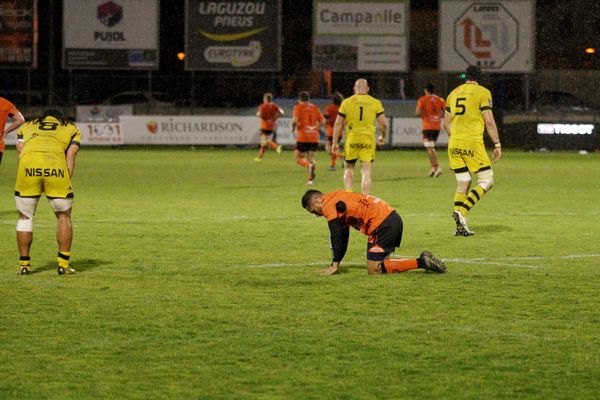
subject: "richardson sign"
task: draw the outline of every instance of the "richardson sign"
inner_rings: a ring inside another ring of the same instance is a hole
[[[65,69],[105,68],[110,69],[158,69],[158,36],[159,16],[158,11],[159,5],[158,0],[64,0],[63,25],[63,65]]]
[[[281,14],[281,0],[241,1],[222,0],[220,1],[186,0],[186,51],[185,66],[186,70],[242,70],[265,71],[279,71],[281,64],[280,48]]]
[[[449,72],[463,70],[469,65],[477,65],[490,72],[532,72],[534,68],[535,20],[535,2],[531,0],[509,0],[492,2],[484,1],[442,0],[440,10],[440,39],[439,44],[440,70]]]
[[[257,144],[259,140],[259,122],[257,117],[213,116],[121,116],[120,120],[126,144],[195,145],[243,145]]]

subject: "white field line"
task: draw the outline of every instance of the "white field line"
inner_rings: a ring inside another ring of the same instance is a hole
[[[553,259],[570,259],[579,258],[600,257],[600,254],[572,254],[574,255],[554,256],[536,256],[514,257],[482,258],[462,258],[442,259],[445,261],[460,263],[473,264],[494,265],[521,268],[538,269],[543,267],[538,265],[529,265],[503,262],[508,260],[513,261],[519,261]],[[331,261],[314,261],[298,263],[291,263],[281,262],[261,264],[256,264],[240,265],[241,267],[254,268],[294,267],[299,266],[310,266],[321,265],[325,268]],[[348,262],[343,262],[341,266],[364,266],[366,263]],[[408,256],[404,256],[396,255],[396,258],[411,258]]]

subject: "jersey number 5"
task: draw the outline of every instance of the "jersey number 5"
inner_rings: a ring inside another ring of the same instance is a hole
[[[465,101],[466,101],[466,98],[457,98],[456,101],[456,108],[460,110],[456,112],[455,115],[461,115],[465,114],[466,110],[466,108],[465,104],[461,104]]]

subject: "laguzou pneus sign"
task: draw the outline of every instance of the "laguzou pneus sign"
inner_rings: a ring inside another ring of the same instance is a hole
[[[36,0],[0,0],[0,67],[19,68],[37,68],[37,47],[38,33]]]
[[[315,0],[313,22],[313,68],[319,70],[344,71],[348,72],[361,71],[406,71],[408,67],[408,36],[409,0],[377,0],[369,2],[334,0]]]
[[[185,69],[190,70],[231,70],[276,71],[280,70],[280,42],[281,8],[280,0],[227,1],[186,0],[186,48]]]
[[[158,51],[159,5],[158,0],[64,0],[63,21],[63,65],[65,69],[158,69]]]
[[[442,0],[440,4],[440,41],[439,46],[440,70],[450,72],[463,70],[469,65],[477,65],[489,72],[532,72],[534,68],[535,18],[535,4],[533,0],[508,0],[492,2],[484,1]]]

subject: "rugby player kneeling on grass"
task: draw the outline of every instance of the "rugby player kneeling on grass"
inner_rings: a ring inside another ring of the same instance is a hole
[[[61,112],[54,110],[47,110],[42,116],[23,125],[18,131],[16,148],[19,154],[19,162],[15,190],[15,197],[19,218],[17,224],[17,240],[20,256],[20,266],[19,273],[23,275],[29,274],[31,270],[30,257],[30,250],[33,238],[33,220],[40,195],[45,194],[57,218],[58,266],[58,275],[75,273],[69,262],[72,238],[71,214],[73,195],[71,183],[76,157],[81,140],[81,134],[78,128],[63,117]]]
[[[376,197],[359,193],[351,193],[343,191],[336,191],[323,194],[317,190],[309,190],[302,196],[302,207],[318,217],[323,216],[327,219],[330,231],[330,240],[333,256],[332,264],[329,268],[319,271],[325,275],[337,274],[341,262],[346,252],[349,238],[349,230],[351,226],[368,236],[367,255],[367,273],[372,274],[393,273],[406,271],[419,268],[440,273],[447,272],[444,262],[434,256],[428,251],[423,251],[418,259],[394,259],[388,257],[401,243],[403,227],[402,219],[394,209],[384,201]]]

